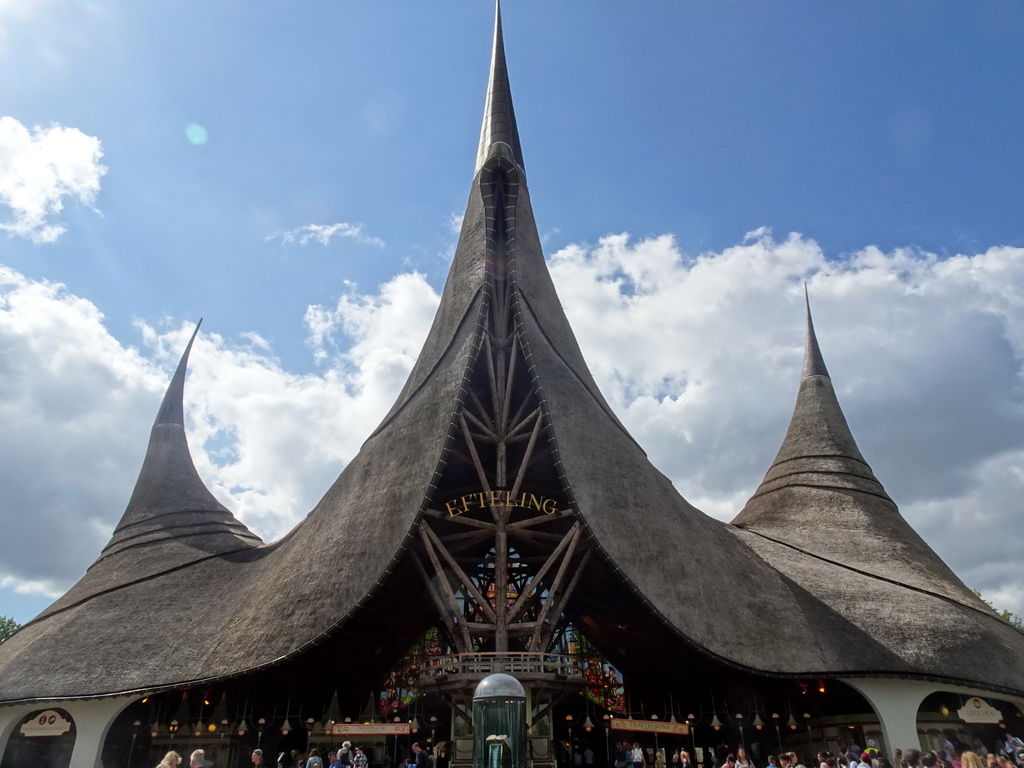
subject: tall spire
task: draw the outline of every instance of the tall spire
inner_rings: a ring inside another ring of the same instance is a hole
[[[521,147],[514,112],[504,49],[501,20],[500,0],[496,0],[494,36],[489,79],[476,166],[477,172],[494,153],[501,153],[502,145],[509,159],[522,169],[523,165]]]
[[[807,327],[802,378],[806,379],[811,376],[829,376],[828,372],[824,363],[814,329],[808,294],[807,283],[804,284],[805,292],[806,322]]]
[[[903,518],[859,450],[841,408],[816,339],[805,289],[807,332],[802,376],[792,418],[779,452],[759,487],[731,524],[817,557],[836,562],[862,564],[877,576],[964,602],[973,602],[968,591]]]
[[[153,426],[146,456],[129,503],[110,541],[104,549],[100,561],[124,550],[146,545],[158,545],[164,547],[173,540],[190,539],[200,534],[205,537],[201,546],[203,550],[223,550],[261,543],[260,539],[252,533],[219,502],[206,487],[195,468],[190,454],[184,429],[183,404],[184,384],[190,352],[199,330],[200,319],[187,345],[167,389]]]
[[[201,326],[202,318],[199,319],[189,340],[169,385],[153,425],[167,424],[184,427],[183,401],[184,397],[184,385],[187,369],[187,362],[194,342]]]

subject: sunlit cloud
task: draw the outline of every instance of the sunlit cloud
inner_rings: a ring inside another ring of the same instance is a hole
[[[0,221],[0,230],[36,243],[52,243],[66,231],[66,227],[53,222],[69,200],[92,206],[100,190],[100,180],[108,169],[99,162],[103,155],[100,140],[75,129],[54,124],[48,127],[27,127],[12,116],[0,117],[0,207],[10,210],[10,219]]]
[[[637,240],[623,233],[561,249],[548,262],[563,305],[603,393],[656,466],[670,477],[681,494],[713,517],[730,521],[758,485],[784,436],[799,382],[803,343],[803,282],[808,282],[821,347],[842,405],[863,453],[910,523],[970,586],[980,588],[997,606],[1024,613],[1016,554],[992,544],[1015,528],[1024,477],[1024,249],[1005,247],[945,258],[908,248],[887,252],[869,247],[836,261],[799,233],[777,239],[766,229],[721,252],[686,254],[670,235]],[[56,284],[31,280],[9,270],[0,274],[0,339],[8,364],[0,368],[0,417],[7,439],[0,442],[0,482],[5,490],[5,535],[0,544],[0,587],[58,591],[79,576],[105,544],[131,492],[160,395],[192,328],[191,322],[139,323],[140,338],[122,342],[112,337],[97,306]],[[267,541],[282,536],[312,508],[389,408],[416,358],[439,298],[420,273],[402,273],[367,293],[347,283],[335,303],[310,305],[303,316],[315,371],[295,374],[282,366],[271,343],[256,333],[227,338],[205,327],[196,344],[186,385],[187,434],[199,473],[218,498]],[[60,551],[61,558],[38,558],[38,551]]]
[[[319,243],[326,247],[335,239],[348,239],[360,244],[381,248],[386,244],[379,238],[367,235],[362,224],[355,224],[343,222],[337,222],[332,224],[308,224],[292,230],[276,232],[266,237],[267,241],[280,240],[282,244],[291,244],[306,245],[310,243]]]

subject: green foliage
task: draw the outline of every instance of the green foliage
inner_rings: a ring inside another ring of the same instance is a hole
[[[12,635],[21,625],[12,618],[0,616],[0,642],[2,642]]]
[[[994,607],[991,602],[985,599],[979,590],[975,589],[972,592],[977,596],[1012,626],[1019,631],[1024,632],[1024,618],[1008,610],[1002,610]]]

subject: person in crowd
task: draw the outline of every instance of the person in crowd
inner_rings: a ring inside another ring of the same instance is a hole
[[[326,758],[329,768],[341,768],[341,764],[338,758],[338,752],[334,751],[329,751]]]
[[[177,768],[181,762],[181,757],[176,751],[169,751],[158,764],[155,768]]]
[[[778,768],[776,761],[775,755],[769,755],[767,759],[767,763],[766,768]]]
[[[752,760],[750,760],[744,747],[743,746],[739,746],[736,753],[736,768],[755,768]]]
[[[831,758],[831,753],[827,751],[821,751],[817,753],[818,768],[827,768],[827,761],[830,756]]]
[[[205,751],[201,749],[197,749],[190,754],[190,768],[205,768]]]
[[[632,768],[645,768],[646,764],[646,760],[643,749],[640,746],[638,742],[633,742],[632,748],[630,751],[630,761],[632,765]]]
[[[631,764],[631,748],[628,742],[620,742],[616,744],[615,757],[615,768],[628,768]]]
[[[319,750],[315,747],[310,749],[305,762],[305,768],[323,768],[323,761],[319,754]]]
[[[251,755],[251,761],[254,766],[264,766],[263,757],[263,753],[262,749],[254,749]]]
[[[736,756],[730,752],[726,757],[724,762],[722,768],[736,768]]]
[[[350,741],[344,741],[341,748],[338,753],[337,758],[342,764],[343,768],[346,766],[352,766],[354,762],[354,754],[352,750],[352,746]]]
[[[678,768],[691,768],[691,759],[689,754],[687,750],[681,749],[678,753]]]
[[[354,768],[368,768],[368,758],[361,748],[357,747],[355,748],[354,763]],[[424,752],[426,760],[426,763],[429,767],[429,756]]]
[[[422,749],[418,743],[414,742],[411,747],[414,756],[413,765],[417,768],[429,768],[429,762],[427,753]]]
[[[976,752],[970,751],[964,751],[960,756],[960,762],[963,768],[985,768],[985,763],[982,758]]]
[[[593,766],[594,762],[594,752],[588,745],[583,752],[583,762],[584,766]]]

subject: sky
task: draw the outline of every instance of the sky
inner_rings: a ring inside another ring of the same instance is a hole
[[[1024,614],[1021,544],[1024,454],[1024,6],[1012,1],[759,2],[506,0],[503,9],[506,51],[532,201],[554,281],[589,364],[609,402],[655,463],[689,501],[717,519],[732,520],[758,485],[784,437],[799,382],[807,283],[823,354],[860,449],[909,522],[965,582],[999,607]],[[160,399],[195,322],[204,317],[186,385],[187,433],[197,469],[218,498],[268,542],[285,534],[310,510],[387,411],[418,354],[443,287],[471,183],[487,76],[494,7],[486,0],[427,3],[398,0],[217,0],[0,0],[0,614],[27,621],[80,578],[107,541],[130,496]]]

